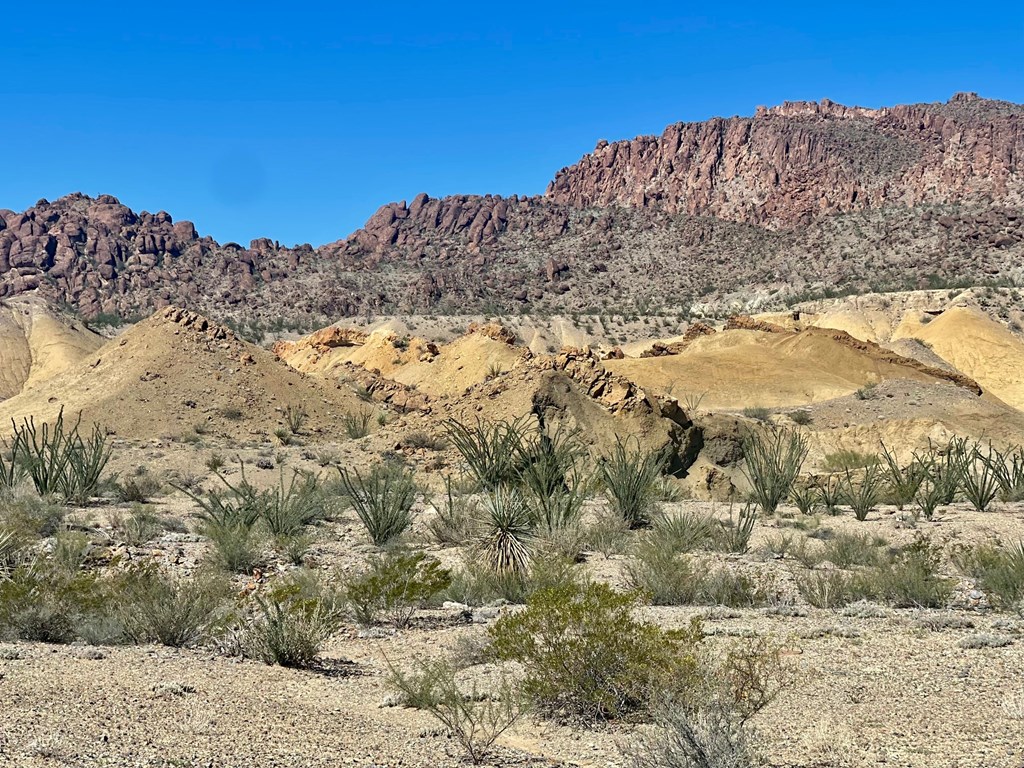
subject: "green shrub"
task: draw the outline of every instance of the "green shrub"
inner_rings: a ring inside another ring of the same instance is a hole
[[[412,507],[415,499],[416,487],[412,473],[396,466],[376,465],[365,478],[356,469],[350,472],[343,468],[338,468],[343,486],[357,513],[375,545],[384,546],[404,534],[413,523]]]
[[[421,450],[438,451],[444,450],[447,446],[446,440],[441,437],[433,435],[423,431],[413,431],[402,438],[401,445],[406,448]]]
[[[876,465],[880,462],[878,456],[874,454],[852,450],[841,450],[833,453],[825,454],[823,468],[828,473],[844,472],[848,470],[856,470]]]
[[[802,485],[794,484],[789,493],[788,499],[797,509],[802,515],[810,515],[814,514],[821,504],[821,494],[819,489],[810,485]]]
[[[475,683],[466,690],[458,684],[454,667],[444,660],[421,661],[414,672],[403,672],[393,667],[389,671],[388,684],[403,696],[407,705],[427,712],[440,722],[452,737],[462,748],[472,764],[479,765],[488,757],[497,738],[519,720],[525,710],[523,698],[507,676],[502,675],[496,688],[482,692]]]
[[[879,549],[887,544],[886,540],[867,534],[850,534],[841,532],[824,541],[823,548],[823,558],[840,568],[848,568],[852,566],[861,566],[878,564],[882,559],[884,554]]]
[[[828,515],[836,515],[840,512],[839,507],[842,502],[842,485],[841,480],[837,475],[829,474],[823,481],[819,481],[816,485],[822,505]]]
[[[586,721],[615,719],[648,710],[669,685],[684,688],[697,669],[692,647],[698,642],[692,635],[682,638],[671,636],[653,624],[637,620],[633,615],[638,596],[618,594],[603,582],[540,590],[531,596],[524,610],[502,616],[490,629],[492,651],[497,659],[518,662],[523,665],[523,689],[545,714]]]
[[[1000,499],[1005,502],[1024,501],[1024,448],[1018,446],[1003,453],[993,450],[992,469],[997,478],[1000,488]]]
[[[364,408],[357,412],[351,412],[342,415],[342,426],[346,435],[350,439],[357,439],[365,437],[370,433],[370,424],[373,417],[373,413],[371,409]]]
[[[997,460],[993,450],[990,445],[987,453],[983,454],[979,446],[975,446],[961,462],[960,477],[960,486],[964,496],[978,512],[986,512],[998,496],[1000,489],[999,480],[994,467]]]
[[[677,552],[689,552],[706,547],[716,536],[719,526],[719,522],[709,515],[690,512],[679,512],[660,516],[654,522],[652,528],[652,536],[660,539]]]
[[[441,567],[438,561],[421,552],[411,553],[391,553],[370,558],[368,570],[349,582],[346,589],[346,597],[358,622],[367,626],[374,624],[381,613],[385,614],[396,627],[403,628],[408,626],[416,610],[451,586],[452,577],[449,571]]]
[[[244,486],[251,499],[251,505],[256,509],[268,532],[275,540],[283,541],[301,534],[309,524],[323,517],[323,502],[316,476],[294,472],[286,485],[282,469],[280,480],[277,486],[258,493],[249,486]]]
[[[229,572],[238,573],[250,573],[264,561],[263,549],[264,539],[254,527],[241,522],[225,523],[205,522],[199,528],[200,533],[209,539],[213,547],[212,561]]]
[[[807,410],[795,410],[788,413],[789,416],[793,422],[800,426],[808,426],[813,420],[811,412]]]
[[[751,406],[749,407],[745,407],[742,412],[745,417],[762,422],[768,422],[771,415],[769,408],[758,406]]]
[[[862,600],[868,600],[874,598],[874,593],[859,575],[839,570],[829,570],[825,571],[810,571],[796,576],[797,589],[805,601],[817,608],[834,609]]]
[[[50,643],[66,643],[85,638],[89,625],[109,620],[114,612],[114,595],[95,574],[69,568],[67,564],[53,560],[36,559],[16,567],[4,578],[0,578],[0,637]],[[110,639],[116,641],[121,633],[116,627],[110,634]]]
[[[897,459],[895,453],[882,443],[881,446],[890,500],[900,511],[915,499],[927,472],[927,467],[915,457],[908,465],[902,465]]]
[[[656,534],[644,537],[624,565],[625,584],[628,588],[644,595],[655,605],[678,605],[701,604],[704,575],[695,570],[690,559],[682,557],[677,549]]]
[[[753,496],[762,510],[767,514],[774,514],[780,504],[789,494],[799,473],[808,452],[806,440],[800,433],[781,430],[770,430],[767,435],[751,431],[744,436],[743,443],[746,475],[753,489]]]
[[[123,481],[115,481],[115,488],[117,500],[122,503],[146,503],[162,489],[163,483],[160,479],[144,471]]]
[[[143,546],[152,540],[161,532],[162,528],[159,516],[142,505],[136,504],[131,515],[123,519],[115,519],[115,527],[119,529],[124,538],[125,543],[131,546],[139,547]]]
[[[604,457],[599,464],[600,474],[612,508],[633,529],[649,526],[657,511],[657,482],[666,463],[666,455],[662,452],[644,451],[638,441],[634,439],[635,448],[630,449],[630,441],[619,438],[610,456]]]
[[[220,409],[221,416],[226,419],[232,421],[240,421],[243,417],[243,412],[238,407],[232,406],[228,406]]]
[[[752,504],[745,504],[741,509],[736,519],[734,519],[731,508],[728,522],[721,522],[714,536],[714,544],[716,549],[730,553],[742,554],[748,551],[749,543],[753,533],[756,521],[756,511]]]
[[[761,764],[751,743],[750,737],[740,721],[727,708],[715,707],[695,712],[677,704],[666,703],[660,707],[656,717],[657,731],[640,737],[625,747],[629,768],[753,768]]]
[[[625,520],[619,515],[609,510],[602,510],[591,524],[584,529],[584,543],[591,549],[602,554],[606,559],[612,555],[624,553],[628,544],[630,529]]]
[[[334,600],[319,596],[306,596],[298,583],[287,583],[272,590],[268,596],[254,598],[255,611],[245,624],[240,641],[242,653],[270,665],[275,664],[286,667],[309,667],[315,662],[327,640],[340,628],[344,616],[343,612]]]
[[[18,538],[26,541],[53,536],[62,529],[67,512],[65,508],[33,495],[11,495],[1,494],[0,499],[0,526],[10,531]]]
[[[877,382],[869,382],[854,392],[856,399],[863,401],[876,399],[877,395]]]
[[[875,600],[885,600],[897,608],[906,607],[940,608],[948,604],[953,588],[953,580],[939,576],[940,554],[927,540],[922,538],[904,548],[891,563],[876,565],[865,574],[867,589]]]
[[[299,435],[308,417],[308,413],[303,405],[296,406],[288,405],[285,409],[284,415],[286,424],[290,433],[294,435]]]
[[[221,579],[203,573],[190,580],[176,579],[152,567],[136,567],[119,577],[118,581],[121,604],[118,612],[127,637],[135,642],[160,644],[175,647],[193,646],[200,640],[206,627],[229,590]]]
[[[999,544],[980,544],[960,550],[955,557],[957,564],[971,577],[977,580],[978,586],[988,594],[991,601],[999,607],[1008,608],[1020,605],[1024,607],[1024,541],[1018,541],[1015,545],[1007,547]]]
[[[436,516],[429,521],[427,526],[431,533],[439,544],[463,544],[476,536],[476,520],[479,510],[473,500],[455,492],[450,476],[446,475],[444,479],[445,487],[445,494],[440,503],[435,505]]]

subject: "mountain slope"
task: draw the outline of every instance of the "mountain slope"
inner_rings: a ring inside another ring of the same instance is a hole
[[[174,302],[224,318],[325,325],[339,317],[380,313],[613,312],[760,311],[808,296],[1024,279],[1024,182],[1019,168],[1024,151],[1024,107],[961,93],[949,102],[866,110],[826,102],[785,104],[750,116],[670,126],[661,136],[599,144],[595,152],[557,174],[543,197],[454,196],[436,200],[426,195],[382,206],[359,231],[333,244],[287,248],[266,239],[220,245],[163,212],[136,214],[110,197],[73,195],[17,213],[0,210],[0,297],[35,289],[91,318],[103,313],[135,317]]]

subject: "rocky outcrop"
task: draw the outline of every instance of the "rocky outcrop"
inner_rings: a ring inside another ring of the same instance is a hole
[[[767,333],[793,333],[791,330],[776,324],[743,315],[737,315],[729,318],[724,326],[724,330],[740,330],[757,331]]]
[[[0,210],[0,297],[34,290],[90,319],[102,315],[133,319],[172,303],[274,330],[288,323],[321,328],[345,316],[411,313],[458,314],[508,312],[600,314],[609,306],[638,313],[697,305],[701,310],[754,312],[782,308],[789,299],[876,288],[915,289],[957,281],[1024,280],[1024,181],[1019,164],[1024,153],[1024,107],[963,94],[946,103],[866,109],[823,102],[796,102],[757,111],[756,115],[669,126],[661,136],[599,144],[593,153],[558,173],[543,197],[430,196],[384,205],[355,234],[316,249],[306,244],[287,248],[266,238],[222,245],[166,213],[136,213],[109,196],[72,195],[53,202],[43,200],[22,213]]]
[[[467,334],[479,334],[508,345],[514,345],[517,339],[514,332],[502,325],[497,323],[482,323],[471,322],[467,329]]]
[[[716,118],[702,123],[676,123],[659,135],[611,143],[603,141],[577,164],[559,171],[545,193],[551,201],[579,207],[633,206],[714,217],[776,228],[793,227],[822,215],[881,207],[889,202],[904,205],[959,202],[965,198],[1000,199],[1016,207],[1022,203],[1021,158],[1024,154],[1024,110],[1018,105],[978,99],[975,94],[959,94],[946,104],[918,104],[879,109],[847,107],[825,100],[819,103],[793,102],[769,109],[759,108],[754,117]]]
[[[341,347],[359,346],[364,345],[368,337],[367,333],[358,329],[335,326],[327,326],[296,341],[276,341],[272,347],[272,351],[278,358],[286,359],[298,353],[308,350],[314,354],[321,355],[329,350]]]
[[[848,347],[864,352],[881,361],[911,368],[941,380],[948,381],[979,396],[983,393],[981,386],[973,379],[957,371],[928,364],[916,359],[902,356],[871,341],[862,341],[841,330],[811,327],[802,332],[806,334],[825,336]]]

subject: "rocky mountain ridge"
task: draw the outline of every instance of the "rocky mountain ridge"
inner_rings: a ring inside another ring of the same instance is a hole
[[[93,199],[77,193],[18,213],[0,209],[0,297],[34,290],[91,318],[100,315],[133,317],[174,302],[223,318],[319,324],[341,317],[378,312],[614,312],[753,311],[839,290],[851,292],[986,282],[1017,283],[1024,279],[1024,185],[1019,168],[1024,151],[1024,107],[960,93],[947,103],[868,109],[823,102],[790,102],[744,116],[670,125],[661,136],[600,144],[577,164],[559,171],[543,196],[427,196],[384,205],[357,231],[333,244],[287,248],[262,237],[248,244],[218,243],[164,212],[136,214],[107,194]]]

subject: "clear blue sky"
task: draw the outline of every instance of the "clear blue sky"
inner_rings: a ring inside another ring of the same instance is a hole
[[[670,122],[752,113],[756,105],[819,98],[869,106],[946,99],[959,89],[1024,103],[1024,8],[1013,3],[855,3],[516,2],[242,3],[28,3],[7,3],[0,14],[0,207],[18,209],[74,191],[114,194],[136,210],[164,210],[222,241],[268,236],[284,243],[333,241],[359,227],[381,204],[425,191],[434,196],[457,193],[540,194],[556,171],[592,149],[596,142],[659,132]]]

